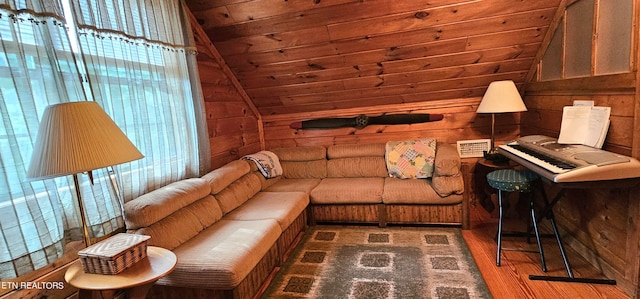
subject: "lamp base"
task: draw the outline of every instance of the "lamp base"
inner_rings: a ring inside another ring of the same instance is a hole
[[[484,158],[497,164],[501,164],[506,163],[510,160],[508,158],[498,152],[496,148],[494,148],[489,151],[490,152],[484,151]]]

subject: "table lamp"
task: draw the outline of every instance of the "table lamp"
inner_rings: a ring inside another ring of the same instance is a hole
[[[491,113],[491,150],[484,156],[489,160],[500,157],[495,146],[495,114],[500,113],[517,112],[528,111],[514,82],[510,80],[505,81],[495,81],[490,84],[483,97],[480,104],[477,109],[476,113]]]
[[[136,160],[143,157],[139,150],[134,146],[121,130],[96,102],[88,101],[56,104],[46,107],[38,131],[27,175],[30,180],[55,178],[61,176],[72,175],[82,223],[83,235],[86,246],[91,245],[91,239],[89,235],[86,217],[77,174],[87,172],[93,184],[92,170],[111,166]]]

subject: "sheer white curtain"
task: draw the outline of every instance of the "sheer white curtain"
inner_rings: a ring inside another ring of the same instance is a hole
[[[185,38],[190,31],[184,19],[184,5],[180,0],[136,1],[96,0],[0,0],[0,268],[0,279],[4,280],[22,275],[51,263],[63,254],[65,243],[76,237],[81,240],[80,225],[70,177],[28,182],[25,177],[42,112],[50,104],[67,101],[95,100],[103,107],[145,156],[142,160],[118,166],[115,170],[120,193],[126,200],[183,178],[197,176],[207,171],[210,164],[202,97],[195,67],[195,51],[190,38]],[[119,206],[106,169],[94,172],[96,183],[91,186],[86,176],[81,176],[81,187],[91,233],[96,237],[124,227]],[[63,7],[73,2],[73,17]],[[75,18],[66,29],[64,23]]]
[[[25,177],[41,115],[48,105],[68,101],[81,101],[85,99],[67,32],[61,2],[48,0],[27,1],[0,1],[0,279],[13,278],[47,265],[62,256],[66,242],[72,239],[81,239],[80,223],[70,177],[28,182]],[[104,234],[121,227],[123,223],[119,207],[113,196],[113,190],[107,182],[104,171],[98,171],[95,175],[97,184],[91,185],[83,175],[80,187],[85,195],[85,204],[91,216],[92,231]]]
[[[181,1],[154,0],[139,1],[88,0],[73,1],[73,6],[78,25],[78,35],[91,89],[95,100],[100,103],[144,155],[144,159],[116,167],[120,186],[125,201],[182,178],[198,176],[208,169],[208,160],[201,161],[201,157],[209,157],[206,127],[202,125],[204,120],[203,105],[199,80],[193,71],[193,63],[196,52],[189,39],[188,22],[184,21],[184,11]]]

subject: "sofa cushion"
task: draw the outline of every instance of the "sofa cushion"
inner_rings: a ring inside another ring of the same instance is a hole
[[[329,146],[327,149],[327,155],[328,159],[348,158],[353,157],[384,157],[385,151],[385,143],[372,143],[370,144],[342,144]]]
[[[211,193],[210,185],[204,180],[200,178],[191,178],[172,183],[131,200],[124,205],[125,219],[125,224],[127,229],[135,229],[148,226],[159,221],[186,206],[202,198]]]
[[[338,178],[378,177],[383,178],[388,176],[385,160],[383,156],[369,156],[367,157],[353,157],[333,159],[327,161],[327,177]]]
[[[353,204],[376,203],[381,203],[384,182],[384,178],[326,178],[321,181],[319,185],[312,190],[310,194],[310,201],[314,204]]]
[[[282,232],[278,223],[272,219],[266,220],[242,221],[222,219],[172,251],[177,255],[178,262],[173,272],[156,282],[162,285],[169,285],[190,288],[223,289],[231,289],[238,286],[241,282],[266,254],[275,243]]]
[[[309,203],[309,198],[306,192],[258,192],[255,196],[233,211],[226,215],[224,219],[237,220],[252,220],[275,219],[279,224],[283,231],[304,211]]]
[[[273,178],[266,179],[264,176],[260,175],[257,177],[260,179],[261,185],[261,190],[263,191],[267,189],[273,185],[279,182],[284,177],[280,176]],[[252,172],[256,172],[258,171],[252,170]]]
[[[283,169],[283,177],[289,179],[309,179],[307,178],[321,179],[327,176],[326,165],[326,148],[321,146],[302,146],[304,147],[282,148],[278,148],[271,150],[277,155],[280,160],[281,165]]]
[[[320,160],[300,161],[280,161],[283,169],[283,177],[290,179],[303,179],[312,178],[321,179],[327,177],[327,162],[325,158]]]
[[[151,237],[148,241],[148,245],[162,247],[171,250],[186,242],[199,233],[219,220],[222,216],[222,212],[215,198],[211,195],[206,195],[205,197],[197,201],[178,210],[164,218],[148,226],[135,229],[128,229],[128,233],[134,233],[148,235]]]
[[[463,196],[442,197],[434,190],[429,179],[410,179],[386,178],[384,184],[384,189],[382,201],[386,204],[455,204],[461,202]]]
[[[276,192],[304,192],[308,195],[321,181],[321,179],[281,179],[279,180],[263,190],[263,191]]]
[[[219,192],[215,194],[215,196],[219,203],[224,214],[228,213],[241,205],[260,191],[262,186],[259,178],[260,174],[256,172],[252,172],[244,175]]]
[[[322,160],[326,160],[326,148],[321,146],[304,146],[302,147],[278,148],[271,150],[279,157],[280,161],[303,161]]]
[[[251,171],[251,167],[249,162],[245,160],[235,160],[202,176],[202,180],[203,179],[207,180],[210,184],[211,188],[211,193],[215,195],[234,182],[243,176]]]

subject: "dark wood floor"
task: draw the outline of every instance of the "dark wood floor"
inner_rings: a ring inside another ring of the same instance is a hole
[[[495,237],[497,226],[497,218],[493,217],[483,208],[479,205],[471,205],[471,217],[472,229],[463,231],[463,236],[494,298],[551,298],[555,299],[568,298],[631,298],[614,285],[608,285],[559,282],[537,281],[529,280],[529,275],[543,275],[566,276],[560,253],[554,239],[543,239],[545,253],[548,270],[547,274],[541,271],[539,253],[512,251],[503,251],[500,268],[496,266],[496,248]],[[598,278],[603,278],[596,269],[587,263],[568,247],[567,252],[575,277]],[[505,246],[515,248],[525,247],[532,249],[536,249],[535,242],[529,245],[524,238],[505,238]],[[524,221],[512,216],[505,225],[509,225],[509,229],[516,229]]]

